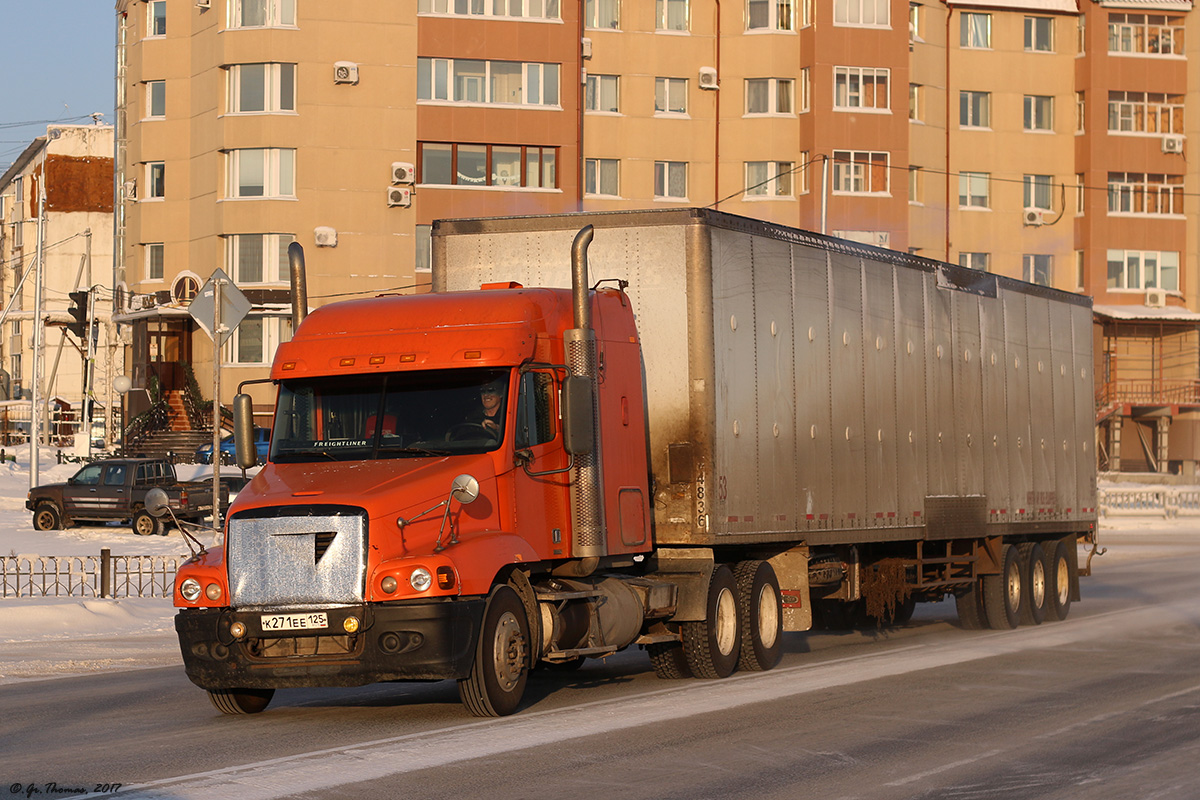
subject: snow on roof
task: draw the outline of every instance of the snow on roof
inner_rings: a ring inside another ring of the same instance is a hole
[[[947,0],[947,5],[953,7],[979,7],[1011,10],[1053,12],[1075,14],[1079,13],[1078,0]]]
[[[1140,320],[1170,322],[1193,322],[1200,323],[1200,313],[1193,312],[1179,307],[1151,307],[1143,305],[1093,305],[1093,311],[1096,315],[1116,320]]]
[[[1147,10],[1158,10],[1184,12],[1191,10],[1193,5],[1192,0],[1095,0],[1101,7],[1112,8],[1133,8]]]

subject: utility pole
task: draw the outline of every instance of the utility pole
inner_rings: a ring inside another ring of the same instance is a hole
[[[39,185],[39,201],[37,235],[37,272],[35,278],[34,340],[31,391],[30,434],[30,489],[36,487],[39,482],[39,465],[41,429],[41,417],[39,411],[39,404],[41,399],[40,378],[42,355],[41,351],[44,343],[44,326],[42,310],[44,273],[45,221],[45,166],[46,154],[43,150],[41,178]]]
[[[212,526],[215,535],[219,537],[221,532],[220,515],[220,485],[219,474],[220,470],[221,416],[221,352],[224,331],[222,327],[222,294],[225,281],[219,278],[214,281],[213,338],[214,347],[213,362],[213,429],[212,452]]]

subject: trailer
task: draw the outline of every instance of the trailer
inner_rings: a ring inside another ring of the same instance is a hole
[[[178,630],[187,673],[227,714],[260,711],[280,686],[353,685],[382,680],[455,678],[467,709],[483,717],[517,710],[529,669],[541,662],[569,667],[639,644],[661,678],[723,678],[737,670],[768,670],[779,661],[783,631],[903,623],[919,602],[954,597],[962,626],[1005,628],[1064,619],[1079,594],[1079,545],[1096,545],[1090,299],[990,274],[702,208],[448,221],[433,226],[433,293],[338,303],[316,310],[278,352],[270,376],[280,387],[269,462],[231,508],[224,545],[183,566],[177,579]],[[248,411],[237,417],[241,439],[251,431]]]

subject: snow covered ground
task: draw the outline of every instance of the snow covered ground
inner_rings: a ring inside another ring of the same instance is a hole
[[[173,627],[174,610],[169,599],[0,598],[0,684],[104,670],[134,669],[182,664]],[[43,533],[33,530],[30,513],[24,505],[29,487],[29,447],[7,449],[18,461],[0,464],[0,553],[7,555],[95,556],[106,546],[115,555],[188,555],[188,548],[178,531],[164,537],[140,537],[124,525],[90,526]],[[1200,518],[1115,517],[1101,520],[1101,541],[1110,551],[1098,565],[1117,560],[1168,557],[1179,545],[1200,542]],[[56,463],[54,449],[42,448],[39,469],[39,483],[65,482],[82,465]],[[180,465],[177,470],[182,480],[200,480],[211,477],[211,465]],[[1120,532],[1118,546],[1105,536]],[[212,544],[212,534],[200,534],[203,543]]]

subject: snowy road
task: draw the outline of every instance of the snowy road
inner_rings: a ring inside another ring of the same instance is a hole
[[[119,782],[130,796],[165,798],[390,797],[487,798],[610,795],[626,798],[811,797],[848,798],[1194,798],[1200,737],[1200,534],[1183,522],[1161,527],[1129,522],[1130,534],[1105,532],[1109,548],[1067,622],[1007,632],[966,632],[955,628],[950,604],[922,607],[912,626],[898,632],[788,635],[784,663],[773,672],[715,682],[655,680],[644,653],[628,652],[568,675],[540,672],[531,682],[525,709],[512,719],[477,721],[464,714],[450,682],[280,692],[267,712],[254,718],[221,718],[175,666],[0,685],[0,797],[18,787],[93,788]]]

